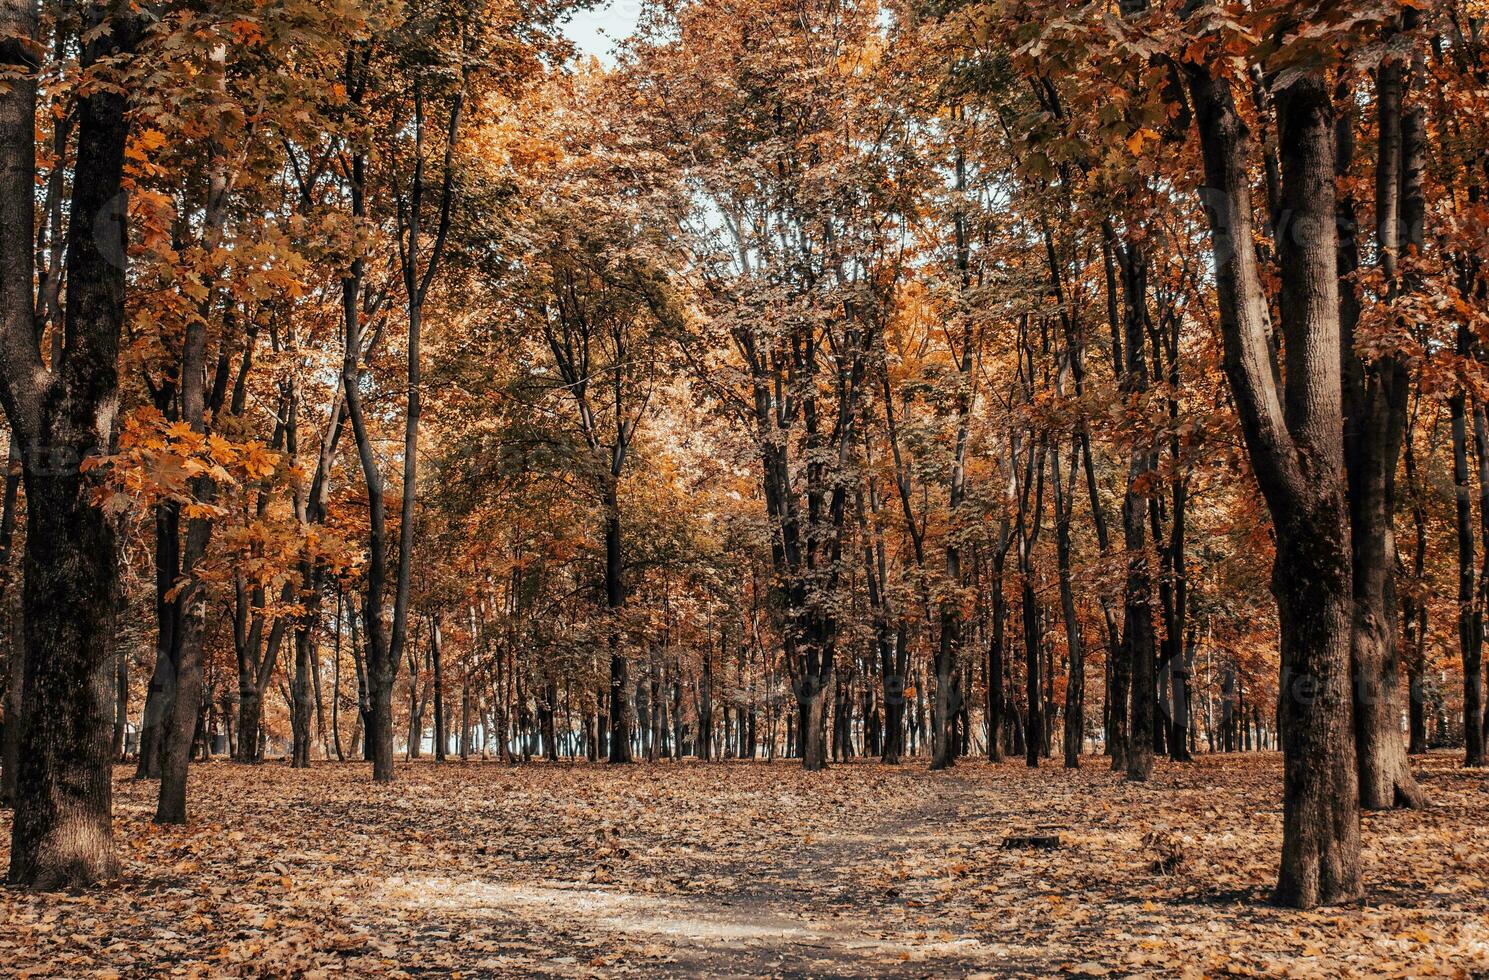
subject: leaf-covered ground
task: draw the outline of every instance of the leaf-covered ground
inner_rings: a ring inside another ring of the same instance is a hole
[[[371,786],[366,766],[322,764],[309,774],[274,764],[248,768],[219,762],[192,769],[193,821],[186,829],[151,825],[153,788],[116,771],[116,828],[126,872],[111,889],[79,894],[0,893],[0,974],[64,976],[511,975],[1050,975],[1468,975],[1489,973],[1489,779],[1437,754],[1418,764],[1433,806],[1425,812],[1366,815],[1368,898],[1359,906],[1298,913],[1265,905],[1280,837],[1280,772],[1276,756],[1207,758],[1186,767],[1161,764],[1149,785],[1126,785],[1094,757],[1078,772],[970,762],[947,774],[860,762],[809,775],[791,762],[639,765],[618,770],[596,765],[408,764],[390,789]],[[1033,831],[1061,836],[1057,850],[1003,849],[1004,836]],[[9,841],[9,816],[0,817],[0,840]]]

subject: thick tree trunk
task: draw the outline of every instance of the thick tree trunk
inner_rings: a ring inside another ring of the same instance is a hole
[[[819,684],[808,684],[801,687],[798,694],[798,734],[800,754],[805,771],[821,771],[828,765],[826,728],[827,719],[825,689]]]
[[[1277,237],[1282,284],[1280,309],[1286,359],[1285,390],[1278,392],[1279,371],[1271,353],[1267,303],[1254,249],[1246,134],[1227,82],[1202,64],[1185,64],[1201,140],[1207,185],[1202,195],[1211,229],[1225,366],[1253,467],[1272,516],[1278,545],[1272,586],[1278,602],[1282,661],[1279,716],[1284,763],[1284,844],[1275,897],[1279,903],[1303,908],[1351,900],[1361,893],[1358,778],[1350,674],[1353,604],[1348,505],[1341,475],[1344,463],[1340,368],[1341,361],[1332,115],[1327,89],[1316,75],[1300,74],[1277,92],[1283,188],[1282,213],[1291,216],[1291,227]]]
[[[3,511],[0,515],[0,607],[0,621],[6,628],[4,635],[0,635],[0,649],[5,651],[4,725],[0,725],[0,807],[13,807],[15,778],[18,758],[24,647],[17,624],[7,612],[18,605],[12,601],[13,587],[18,581],[11,563],[17,515],[17,502],[22,473],[21,448],[13,430],[10,435],[4,489]],[[123,734],[116,731],[113,755],[122,759]],[[125,669],[121,645],[119,662],[122,677]],[[127,683],[124,683],[120,704],[127,698]],[[116,716],[116,729],[120,726]]]
[[[908,649],[908,626],[901,621],[892,642],[886,638],[885,645],[881,646],[882,696],[884,707],[884,729],[881,750],[881,762],[898,766],[905,752],[906,676]]]
[[[65,347],[48,375],[37,346],[33,301],[36,87],[34,54],[38,28],[35,4],[13,3],[0,8],[0,62],[11,76],[0,95],[0,284],[0,399],[22,446],[28,515],[23,588],[24,679],[9,883],[43,890],[89,885],[116,872],[111,829],[110,729],[114,698],[114,663],[110,654],[118,585],[112,525],[91,500],[94,482],[79,471],[87,456],[109,451],[118,399],[118,349],[124,314],[125,209],[121,186],[128,129],[125,95],[105,85],[77,99],[78,129],[66,249]],[[79,59],[85,68],[102,58],[131,56],[141,28],[133,13],[99,24],[110,10],[84,11],[90,35]]]
[[[5,723],[0,733],[0,807],[14,807],[20,752],[20,720],[22,713],[23,676],[25,656],[24,625],[22,618],[7,623],[8,633],[3,642],[8,649],[7,682],[5,693]]]
[[[261,729],[262,707],[261,697],[256,689],[244,691],[240,686],[238,710],[238,737],[233,761],[250,763],[260,761],[259,750]]]
[[[1169,672],[1172,710],[1169,743],[1169,756],[1174,761],[1190,761],[1192,757],[1190,745],[1193,736],[1191,721],[1192,714],[1190,680],[1195,659],[1195,630],[1191,625],[1185,635],[1182,649]]]
[[[1348,676],[1352,614],[1348,575],[1348,532],[1344,501],[1336,495],[1320,501],[1292,528],[1280,524],[1273,587],[1279,605],[1283,664],[1281,708],[1284,760],[1284,849],[1276,896],[1279,903],[1303,908],[1355,898],[1360,892],[1359,827],[1356,765],[1349,735],[1350,695]]]
[[[371,692],[368,725],[364,735],[373,766],[374,780],[378,782],[391,782],[394,768],[393,719],[392,697],[394,685],[390,682],[375,686]]]
[[[112,591],[117,588],[112,529],[102,512],[91,504],[79,473],[51,471],[29,464],[26,477],[28,515],[24,594],[25,682],[19,726],[19,753],[9,883],[44,890],[84,886],[112,876],[117,869],[111,834],[111,765],[109,738],[113,704],[113,664],[107,653],[107,639],[114,632]],[[80,595],[97,598],[79,603]]]
[[[1295,215],[1293,228],[1279,240],[1279,262],[1284,271],[1281,302],[1290,371],[1305,375],[1297,389],[1289,377],[1289,426],[1302,436],[1298,457],[1301,480],[1269,495],[1278,541],[1273,587],[1278,600],[1283,671],[1280,712],[1284,758],[1284,847],[1276,894],[1278,902],[1304,908],[1354,899],[1361,893],[1357,758],[1353,742],[1350,673],[1354,612],[1348,506],[1339,476],[1343,456],[1338,285],[1336,261],[1332,111],[1324,82],[1305,76],[1277,93],[1284,207]]]
[[[961,706],[961,698],[955,667],[961,644],[961,621],[959,611],[954,608],[954,599],[942,603],[940,614],[940,635],[935,657],[935,685],[932,715],[932,757],[930,767],[933,771],[952,768],[955,762],[955,750],[953,734],[954,719]],[[960,579],[960,567],[955,548],[947,548],[948,577],[952,583]]]

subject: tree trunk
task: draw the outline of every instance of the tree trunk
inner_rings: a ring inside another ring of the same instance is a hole
[[[169,713],[162,727],[160,761],[161,781],[155,823],[182,824],[186,821],[187,771],[203,698],[202,653],[205,618],[206,595],[204,586],[195,580],[197,566],[203,560],[211,528],[207,518],[194,518],[189,523],[186,547],[183,554],[183,574],[189,577],[178,600],[181,607],[176,670],[175,695],[168,707]]]
[[[442,639],[440,622],[438,616],[432,616],[430,627],[430,652],[432,671],[434,723],[434,757],[436,761],[445,761],[447,753],[447,737],[443,690]]]
[[[15,807],[15,792],[19,763],[25,647],[23,617],[11,622],[7,616],[7,634],[3,640],[8,649],[7,682],[5,693],[5,723],[0,733],[0,807]]]
[[[625,597],[622,575],[622,533],[617,491],[618,477],[611,477],[606,484],[604,497],[606,562],[605,567],[605,581],[607,609],[612,619],[610,626],[610,681],[611,703],[609,762],[619,764],[632,762],[632,713],[627,694],[629,690],[628,664],[621,643],[619,616]]]
[[[179,653],[179,620],[180,604],[170,597],[180,573],[179,507],[174,501],[166,501],[156,507],[155,588],[157,635],[155,658],[145,700],[140,729],[136,779],[160,779],[163,732],[175,700],[176,664]]]
[[[1426,703],[1426,635],[1428,623],[1428,605],[1425,592],[1425,579],[1427,544],[1427,514],[1424,493],[1418,475],[1412,423],[1407,423],[1404,439],[1404,462],[1414,530],[1414,547],[1411,578],[1404,598],[1402,615],[1405,622],[1405,642],[1408,672],[1409,754],[1424,754],[1427,750]]]
[[[1349,679],[1353,612],[1348,507],[1343,480],[1343,426],[1332,115],[1327,89],[1318,76],[1302,72],[1277,92],[1284,206],[1292,225],[1277,238],[1282,282],[1280,310],[1287,364],[1285,393],[1278,393],[1279,372],[1271,351],[1268,306],[1254,250],[1246,135],[1228,82],[1203,65],[1187,63],[1186,70],[1201,140],[1207,186],[1202,195],[1211,229],[1225,366],[1252,464],[1273,519],[1277,543],[1273,583],[1281,630],[1282,675],[1279,716],[1284,763],[1284,841],[1275,900],[1301,908],[1352,900],[1361,894],[1358,776]]]
[[[1003,589],[1003,576],[1006,551],[994,555],[992,563],[991,600],[991,628],[986,670],[987,676],[985,707],[989,760],[996,763],[1004,761],[1005,697],[1004,681],[1005,665],[1005,625],[1007,617],[1007,604]]]
[[[1041,711],[1040,679],[1041,675],[1040,652],[1041,640],[1040,611],[1031,575],[1026,571],[1022,576],[1022,617],[1025,649],[1026,683],[1026,718],[1024,748],[1026,765],[1031,768],[1037,767],[1044,740],[1044,722]]]
[[[312,714],[313,706],[311,673],[315,669],[314,658],[313,625],[307,621],[296,625],[294,638],[295,652],[294,674],[291,682],[292,768],[306,769],[310,767],[310,748],[312,737]]]
[[[712,686],[712,637],[706,637],[702,654],[702,665],[699,686],[698,719],[699,729],[697,735],[695,750],[698,758],[704,761],[710,761],[713,724]]]
[[[1169,742],[1170,758],[1175,761],[1190,761],[1192,757],[1190,745],[1192,737],[1191,718],[1192,714],[1190,681],[1195,657],[1195,629],[1191,625],[1185,634],[1182,649],[1169,672],[1172,710]]]
[[[22,597],[25,645],[19,755],[8,881],[13,885],[48,890],[89,885],[116,873],[111,824],[110,730],[114,698],[114,669],[109,640],[115,631],[117,574],[112,524],[91,501],[94,481],[79,470],[86,457],[109,450],[118,402],[118,358],[126,284],[122,173],[129,126],[125,94],[106,85],[77,99],[78,128],[66,248],[65,365],[48,375],[37,344],[33,298],[36,90],[33,53],[38,30],[36,5],[13,2],[0,11],[0,63],[17,67],[0,96],[0,280],[10,284],[0,295],[0,399],[21,444],[28,516]],[[83,69],[108,56],[128,61],[142,28],[133,12],[101,23],[110,10],[85,10]]]
[[[1463,663],[1465,766],[1478,767],[1485,765],[1483,732],[1476,721],[1482,714],[1483,679],[1482,674],[1482,613],[1475,603],[1475,547],[1467,443],[1466,398],[1460,390],[1449,398],[1455,494],[1459,579],[1458,597],[1459,603],[1458,626],[1460,651]],[[1467,346],[1466,333],[1460,327],[1459,350]]]
[[[798,733],[803,769],[807,771],[819,771],[827,768],[826,707],[825,687],[819,683],[800,684],[798,695]]]
[[[1078,768],[1084,740],[1084,643],[1071,580],[1071,554],[1070,525],[1073,507],[1073,482],[1080,467],[1078,442],[1073,442],[1072,484],[1068,491],[1062,480],[1058,450],[1052,453],[1052,479],[1055,495],[1056,543],[1061,605],[1066,634],[1068,658],[1063,733],[1063,753],[1065,768]]]
[[[1145,486],[1151,467],[1151,448],[1138,438],[1130,449],[1128,482],[1122,509],[1127,571],[1124,595],[1123,662],[1125,679],[1130,678],[1130,725],[1124,745],[1126,778],[1136,781],[1147,780],[1153,766],[1156,680],[1155,673],[1155,636],[1152,607],[1152,585],[1148,567],[1146,536],[1152,505]],[[1146,348],[1148,262],[1141,243],[1133,240],[1125,245],[1114,243],[1123,282],[1125,365],[1120,387],[1132,411],[1141,410],[1148,387]]]
[[[1367,364],[1357,356],[1353,337],[1360,307],[1350,277],[1358,263],[1358,245],[1351,235],[1339,241],[1337,266],[1342,287],[1340,312],[1343,364],[1344,445],[1349,491],[1354,612],[1352,650],[1354,715],[1361,805],[1369,809],[1425,805],[1425,797],[1411,775],[1399,728],[1400,686],[1399,610],[1395,582],[1397,560],[1394,531],[1395,479],[1405,425],[1409,380],[1406,364],[1390,352]],[[1401,114],[1403,75],[1400,64],[1392,59],[1378,69],[1378,155],[1376,165],[1377,247],[1390,301],[1396,298],[1403,157]],[[1348,113],[1342,115],[1334,165],[1341,173],[1347,170],[1352,143],[1342,131],[1349,127]],[[1354,206],[1345,194],[1337,205],[1351,228]]]

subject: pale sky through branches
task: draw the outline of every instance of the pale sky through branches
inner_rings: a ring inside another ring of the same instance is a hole
[[[608,65],[614,63],[613,48],[634,30],[641,11],[641,0],[610,0],[591,9],[578,11],[565,27],[565,32],[576,44],[581,55],[593,55]]]

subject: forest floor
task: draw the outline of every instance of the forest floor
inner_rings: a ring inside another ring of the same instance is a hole
[[[392,787],[373,787],[366,765],[319,764],[308,774],[275,762],[251,768],[220,762],[192,767],[191,824],[181,829],[152,826],[154,788],[116,769],[116,832],[125,871],[113,887],[79,894],[0,893],[0,974],[16,976],[589,975],[829,976],[1220,975],[1356,976],[1489,975],[1489,774],[1460,769],[1456,754],[1414,760],[1433,805],[1427,810],[1365,816],[1367,896],[1359,905],[1300,913],[1265,904],[1280,844],[1280,765],[1277,755],[1206,757],[1191,765],[1160,764],[1147,785],[1125,784],[1095,757],[1078,771],[970,761],[947,773],[929,773],[920,761],[893,768],[863,761],[808,775],[792,762],[665,763],[614,769],[598,764],[405,763]],[[1056,850],[1003,849],[1005,835],[1040,830],[1062,838]],[[0,861],[8,860],[9,815],[0,816]]]

